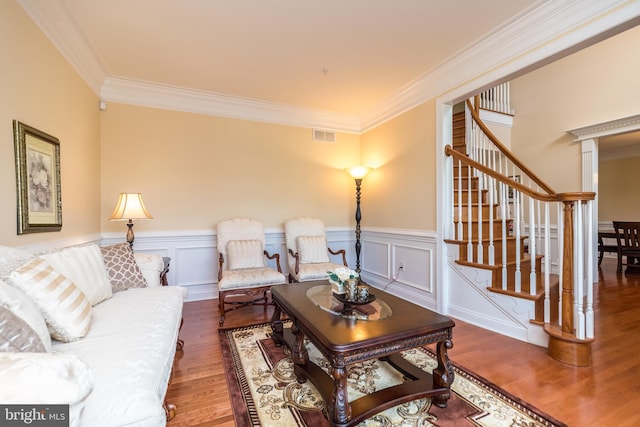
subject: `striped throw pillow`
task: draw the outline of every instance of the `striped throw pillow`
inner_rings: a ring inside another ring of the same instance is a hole
[[[75,341],[85,336],[89,329],[91,320],[91,306],[89,301],[86,297],[75,285],[71,280],[59,274],[43,258],[35,258],[12,272],[9,276],[15,284],[36,303],[44,317],[52,337],[60,341],[67,342]]]

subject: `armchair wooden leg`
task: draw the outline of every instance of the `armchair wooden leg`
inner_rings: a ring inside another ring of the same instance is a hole
[[[222,327],[224,323],[225,314],[224,305],[224,298],[225,296],[223,291],[219,292],[219,311],[220,315],[219,326]]]

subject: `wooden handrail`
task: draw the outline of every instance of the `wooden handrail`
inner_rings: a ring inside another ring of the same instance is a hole
[[[460,161],[464,164],[472,167],[494,178],[500,182],[506,184],[531,197],[537,200],[549,202],[571,201],[584,200],[595,200],[595,192],[583,192],[557,193],[548,194],[535,191],[523,184],[518,182],[507,176],[495,171],[484,165],[471,159],[467,156],[454,149],[449,144],[445,148],[445,154],[454,158]]]
[[[475,122],[489,139],[502,153],[506,157],[511,161],[534,182],[549,194],[555,194],[555,191],[540,178],[536,175],[514,156],[509,149],[505,147],[484,123],[480,118],[478,112],[474,107],[469,99],[467,99],[467,105],[472,115]],[[476,105],[478,105],[478,101],[476,99]]]

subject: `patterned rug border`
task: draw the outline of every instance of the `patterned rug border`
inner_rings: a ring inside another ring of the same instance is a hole
[[[270,322],[262,322],[248,325],[223,328],[218,329],[220,339],[223,364],[234,416],[237,425],[260,426],[260,420],[255,405],[244,370],[235,369],[239,364],[239,355],[231,351],[231,334],[235,331],[246,330],[268,326]],[[526,414],[545,427],[568,427],[568,425],[558,420],[531,404],[510,393],[489,380],[458,363],[451,361],[456,375],[460,375],[469,381],[484,389],[490,389],[501,399]],[[429,347],[421,348],[435,357],[434,353]],[[244,403],[238,406],[238,400]]]

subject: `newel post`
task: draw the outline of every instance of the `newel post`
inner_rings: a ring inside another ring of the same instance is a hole
[[[562,299],[562,331],[573,334],[574,330],[574,313],[573,309],[574,303],[574,259],[573,235],[574,231],[573,218],[573,213],[575,201],[563,200],[564,208],[563,262]]]

